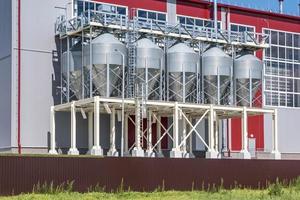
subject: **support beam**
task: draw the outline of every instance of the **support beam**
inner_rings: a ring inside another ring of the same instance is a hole
[[[175,158],[181,158],[182,156],[182,152],[179,147],[179,117],[179,113],[178,102],[175,102],[174,108],[173,119],[173,147],[170,153],[170,157]]]
[[[189,155],[190,157],[194,157],[193,152],[193,144],[192,146],[193,142],[193,135],[192,133],[189,137]],[[190,117],[189,119],[191,123],[193,121],[194,120]],[[188,128],[187,131],[188,133],[190,130],[190,128]]]
[[[91,155],[103,156],[103,151],[100,145],[100,102],[99,97],[95,97],[94,100],[94,145],[91,151]]]
[[[217,112],[214,112],[215,118],[215,127],[214,132],[215,130],[214,139],[214,148],[216,152],[219,152],[219,119],[216,113]]]
[[[248,126],[247,119],[248,121],[247,116],[247,108],[245,107],[243,107],[242,122],[242,149],[240,153],[240,158],[245,159],[251,159],[251,155],[249,151],[248,150]]]
[[[278,149],[278,113],[277,109],[275,109],[274,114],[272,116],[272,121],[273,129],[272,144],[273,148],[271,154],[272,158],[275,159],[281,159],[281,154]]]
[[[51,144],[49,154],[56,155],[58,154],[56,150],[55,134],[55,113],[54,106],[51,106],[50,115],[50,128],[51,140]]]
[[[74,100],[71,104],[71,147],[68,152],[69,155],[79,155],[79,152],[76,146],[76,109]]]
[[[110,121],[110,148],[107,154],[108,156],[117,157],[119,156],[117,155],[119,155],[117,150],[116,149],[115,139],[116,133],[115,119],[116,111],[115,113],[115,108],[113,108],[115,107],[111,108]]]
[[[215,143],[214,138],[215,140],[214,135],[214,108],[212,104],[210,106],[209,118],[208,122],[209,120],[209,148],[207,152],[206,153],[206,158],[218,158],[218,152],[215,151],[214,144]]]
[[[135,104],[135,146],[132,151],[132,156],[135,157],[144,157],[144,151],[141,147],[141,131],[144,131],[142,130],[141,129],[141,122],[142,124],[141,117],[141,112],[140,103],[138,99],[136,99]]]
[[[147,126],[147,145],[146,156],[149,157],[155,157],[155,153],[152,150],[152,111],[150,110],[148,111]]]

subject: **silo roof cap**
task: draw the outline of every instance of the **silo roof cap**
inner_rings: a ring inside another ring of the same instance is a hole
[[[140,48],[151,48],[160,49],[158,46],[149,39],[148,38],[144,38],[137,41],[137,47]]]
[[[181,43],[177,44],[172,47],[168,50],[168,53],[196,53],[193,49],[189,47],[185,44],[184,43]]]
[[[115,36],[109,33],[105,33],[101,35],[92,40],[92,43],[97,43],[112,44],[122,44]]]
[[[219,48],[217,47],[213,47],[211,48],[210,48],[204,52],[202,56],[205,57],[211,57],[209,56],[217,57],[215,56],[220,57],[231,57],[228,55],[223,51]]]

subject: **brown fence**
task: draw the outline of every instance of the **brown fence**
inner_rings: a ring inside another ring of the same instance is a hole
[[[167,189],[183,190],[200,189],[214,185],[218,186],[222,181],[225,188],[233,187],[237,184],[242,186],[255,188],[265,186],[267,180],[273,182],[277,177],[283,180],[290,180],[300,176],[300,161],[251,160],[230,160],[188,159],[152,158],[97,158],[75,157],[28,157],[6,156],[0,156],[0,194],[4,195],[17,194],[23,192],[31,192],[35,184],[45,182],[49,183],[60,184],[68,181],[74,181],[74,189],[77,191],[87,191],[88,187],[97,185],[97,184],[109,191],[118,189],[122,181],[125,189],[129,187],[133,190],[144,191],[150,191],[160,187]]]

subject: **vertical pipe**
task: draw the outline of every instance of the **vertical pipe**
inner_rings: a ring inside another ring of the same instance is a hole
[[[18,114],[17,121],[18,127],[17,132],[18,138],[17,136],[18,149],[18,153],[21,154],[21,0],[18,0],[18,106],[17,104]]]
[[[89,97],[92,98],[93,94],[93,82],[92,84],[93,78],[92,72],[93,68],[93,59],[92,55],[93,57],[92,53],[93,55],[92,48],[92,27],[90,27],[90,44],[89,48],[90,46],[89,51],[90,55],[89,56],[89,65],[90,63],[89,70],[89,94],[90,92]]]
[[[108,57],[106,53],[106,97],[109,97],[110,95],[110,89],[109,91],[110,85],[110,70],[108,61]]]
[[[49,154],[57,154],[57,152],[55,148],[56,147],[55,140],[55,113],[54,106],[51,106],[50,115],[50,126],[51,140],[51,144]]]
[[[214,112],[215,118],[215,141],[214,148],[218,153],[219,151],[219,119],[216,113],[217,112]]]
[[[217,39],[218,31],[217,20],[218,22],[217,17],[217,0],[214,0],[214,23],[215,35],[215,39]]]
[[[124,106],[125,90],[125,58],[124,54],[120,52],[122,57],[122,112],[121,129],[121,157],[123,157],[124,153],[124,120],[125,110]],[[126,152],[128,151],[128,127],[125,127],[127,132],[126,144],[127,145]],[[128,115],[127,118],[127,125],[125,126],[128,126]]]
[[[152,157],[152,112],[150,109],[148,113],[147,133],[147,149],[148,157]]]
[[[191,156],[193,152],[192,144],[193,134],[191,134],[189,138],[189,152]],[[190,117],[189,119],[192,124],[193,119]],[[190,132],[190,128],[189,129],[188,127],[187,132]]]
[[[279,0],[279,13],[282,14],[283,14],[283,1],[285,0]]]
[[[69,75],[70,69],[70,39],[68,35],[67,37],[67,102],[70,102],[70,73]]]
[[[214,151],[214,111],[212,103],[210,106],[209,122],[209,143],[210,151]]]

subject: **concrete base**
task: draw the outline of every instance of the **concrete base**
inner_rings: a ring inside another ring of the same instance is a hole
[[[219,157],[219,153],[215,151],[208,151],[207,153],[206,151],[206,156],[205,157],[209,159],[218,159]]]
[[[131,157],[131,155],[129,151],[127,151],[123,153],[123,156],[126,157]]]
[[[112,157],[118,157],[119,155],[118,151],[115,149],[111,149],[113,150],[109,150],[107,153],[107,156]]]
[[[79,155],[79,152],[77,148],[70,148],[68,152],[68,155]]]
[[[271,154],[271,159],[280,160],[281,160],[281,153],[277,151],[272,151]]]
[[[90,152],[91,155],[99,156],[103,156],[103,151],[101,147],[100,146],[96,147],[98,146],[93,146],[93,147]]]
[[[145,156],[148,157],[156,157],[155,152],[147,150],[145,153]]]
[[[238,155],[238,158],[241,159],[251,159],[251,155],[249,151],[243,151],[245,150],[241,151]]]
[[[54,149],[55,150],[51,150],[50,149],[49,154],[54,155],[58,155],[58,152]]]
[[[134,149],[132,151],[132,157],[144,157],[145,155],[144,154],[144,150],[142,148],[138,148],[134,147]]]
[[[170,153],[170,157],[173,158],[182,158],[183,155],[182,151],[176,149],[172,149]]]

